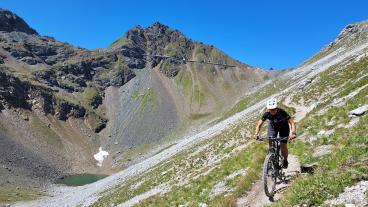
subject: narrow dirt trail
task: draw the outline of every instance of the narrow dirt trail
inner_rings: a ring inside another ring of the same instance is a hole
[[[292,96],[288,96],[284,101],[283,103],[285,106],[294,108],[296,110],[295,115],[295,120],[296,122],[300,122],[312,109],[313,111],[314,106],[306,106],[302,103],[303,104],[297,104],[292,102],[291,100]]]
[[[277,201],[281,199],[283,193],[288,187],[296,176],[300,173],[300,165],[299,161],[297,157],[293,155],[289,155],[288,162],[289,160],[289,164],[288,169],[284,170],[286,178],[286,182],[276,185],[276,193],[274,197],[274,202],[270,201],[268,197],[266,196],[264,192],[264,188],[262,179],[256,181],[251,188],[244,196],[239,198],[236,203],[237,207],[259,207],[272,204],[272,203]]]

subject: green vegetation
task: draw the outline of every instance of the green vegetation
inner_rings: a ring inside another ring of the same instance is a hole
[[[164,147],[155,153],[156,154],[158,154],[167,149],[175,145],[177,143],[173,143],[169,145],[165,147]]]
[[[183,89],[183,92],[186,97],[189,97],[191,93],[192,87],[193,82],[192,81],[190,75],[185,72],[184,72],[180,81],[182,85]]]
[[[142,118],[144,114],[147,111],[148,107],[152,107],[149,109],[154,110],[154,107],[157,106],[157,96],[154,90],[152,89],[146,89],[143,94],[139,97],[141,99],[140,110],[140,114]]]
[[[169,56],[173,56],[177,55],[177,53],[181,50],[179,42],[171,42],[173,43],[169,43],[165,49],[165,55]]]
[[[182,204],[193,200],[206,202],[211,200],[210,195],[211,191],[215,184],[223,179],[235,171],[246,168],[247,172],[245,176],[236,176],[225,183],[236,190],[229,192],[233,198],[242,193],[246,189],[250,187],[252,182],[258,178],[258,171],[262,165],[262,161],[265,155],[265,145],[257,143],[242,149],[236,153],[231,152],[237,145],[236,143],[246,144],[239,132],[245,126],[250,127],[242,122],[241,124],[232,128],[210,140],[206,140],[176,155],[169,160],[158,164],[150,170],[129,180],[121,186],[117,186],[116,188],[103,193],[102,197],[93,206],[108,206],[112,204],[118,204],[128,200],[133,197],[149,190],[154,186],[170,182],[178,183],[175,178],[179,176],[183,178],[197,176],[197,178],[184,185],[173,186],[172,191],[162,196],[155,196],[140,203],[141,206],[154,206],[161,205],[166,206],[171,205]],[[214,166],[214,170],[203,165],[213,156],[222,156],[230,153],[234,155],[227,157]],[[198,148],[204,145],[210,145],[205,150],[195,153]],[[225,145],[231,140],[238,140],[231,145]],[[132,187],[136,183],[141,183],[136,187]],[[201,175],[206,171],[210,173]],[[203,189],[201,194],[199,189]]]
[[[254,92],[246,95],[239,101],[229,110],[222,115],[220,119],[216,120],[216,124],[217,123],[237,113],[242,111],[248,107],[270,96],[282,91],[283,90],[288,86],[288,80],[278,79],[274,81],[278,84],[270,83]]]
[[[115,66],[115,70],[120,71],[124,70],[128,67],[125,62],[121,57],[118,57],[118,59]]]
[[[360,122],[356,126],[351,129],[342,128],[338,130],[330,137],[328,139],[329,144],[333,144],[336,146],[333,153],[331,155],[320,158],[311,158],[311,154],[310,147],[306,144],[299,143],[291,147],[292,153],[300,154],[303,153],[302,157],[308,157],[310,160],[303,160],[303,162],[318,162],[318,167],[315,173],[310,176],[297,178],[284,197],[276,206],[292,206],[297,204],[320,205],[328,198],[332,196],[335,197],[344,190],[345,187],[353,185],[361,180],[368,180],[368,159],[367,161],[368,153],[368,139],[365,127],[368,123],[368,119],[365,115]],[[316,143],[320,145],[325,143]]]
[[[264,159],[266,154],[266,148],[265,146],[258,143],[257,142],[255,147],[256,151],[249,155],[251,160],[249,164],[248,169],[245,176],[242,176],[238,179],[236,179],[232,181],[232,185],[235,189],[232,193],[225,196],[223,195],[218,196],[209,202],[209,206],[217,207],[218,206],[235,206],[236,199],[240,197],[245,192],[249,190],[254,182],[261,177],[259,172],[260,172],[262,168]]]
[[[129,68],[123,57],[118,56],[118,60],[114,63],[113,67],[107,71],[103,72],[98,74],[98,79],[103,80],[110,80],[116,78],[120,76],[124,73],[124,71],[128,70]]]
[[[313,137],[319,137],[315,142],[295,142],[290,145],[290,152],[299,156],[302,164],[313,163],[317,163],[318,166],[313,175],[298,177],[284,195],[283,199],[273,206],[291,206],[300,204],[315,205],[321,205],[326,199],[338,196],[347,186],[351,186],[362,180],[368,180],[368,144],[368,137],[366,131],[366,127],[368,124],[368,116],[363,116],[359,118],[359,122],[350,128],[343,127],[348,126],[351,120],[348,116],[348,112],[362,105],[367,103],[368,87],[362,90],[352,98],[342,107],[332,106],[328,106],[337,97],[343,97],[360,87],[368,84],[368,78],[362,78],[358,81],[355,81],[363,71],[367,71],[368,63],[366,58],[342,69],[333,79],[328,76],[337,67],[333,67],[321,75],[327,79],[321,79],[309,87],[318,88],[322,92],[331,88],[339,87],[339,92],[331,96],[327,96],[322,103],[317,106],[301,123],[298,128],[302,137],[308,138]],[[334,145],[334,149],[330,155],[319,157],[312,157],[313,150],[318,146],[326,144]],[[334,130],[333,134],[326,136],[319,136],[318,133],[322,130]],[[322,109],[326,112],[321,113]],[[335,124],[328,124],[332,122]]]
[[[125,34],[124,36],[123,36],[112,43],[108,48],[112,48],[124,46],[128,46],[132,44],[131,40],[129,40],[126,36]]]
[[[196,101],[198,103],[199,107],[200,107],[206,104],[206,99],[205,94],[201,91],[199,86],[197,85],[195,85],[193,93],[194,93],[193,96],[194,101]]]
[[[205,44],[196,43],[195,45],[194,54],[194,58],[195,56],[196,60],[201,61],[217,63],[224,64],[236,64],[236,61],[228,56],[228,55],[216,48],[212,46],[204,45]]]
[[[72,94],[65,92],[54,93],[55,97],[56,105],[59,106],[60,106],[61,103],[65,102],[75,105],[81,105],[82,103]]]
[[[189,115],[189,119],[192,120],[196,120],[201,119],[205,117],[209,117],[207,116],[211,115],[211,113],[192,113]]]
[[[161,66],[160,67],[160,71],[166,75],[168,77],[175,77],[177,74],[179,70],[179,66],[180,68],[181,66],[175,64],[169,59],[163,61]]]
[[[119,170],[120,170],[125,167],[123,166],[125,165],[127,160],[130,160],[135,158],[142,154],[143,154],[150,151],[150,150],[154,149],[154,145],[152,144],[145,144],[141,145],[128,151],[122,153],[120,159],[119,157],[119,162],[120,166],[116,168]]]
[[[196,60],[201,61],[208,61],[208,57],[209,49],[206,45],[202,44],[195,44],[194,55],[196,59]]]
[[[320,74],[317,80],[318,84],[312,84],[313,87],[307,87],[298,93],[297,95],[293,96],[293,102],[301,102],[302,99],[306,100],[305,104],[321,101],[321,97],[324,97],[323,94],[331,94],[332,91],[336,91],[343,87],[346,87],[348,84],[350,88],[359,87],[355,84],[345,81],[353,78],[358,78],[363,75],[368,73],[368,58],[363,59],[347,66],[341,65],[335,65]]]
[[[102,100],[101,96],[100,96],[95,88],[91,87],[87,87],[84,89],[82,103],[84,103],[85,106],[90,107],[96,108],[102,101]]]
[[[235,171],[247,167],[255,170],[247,173],[246,177],[237,177],[231,183],[235,186],[235,191],[232,197],[239,195],[245,190],[250,187],[251,183],[258,177],[256,171],[260,169],[262,161],[266,153],[264,145],[256,144],[241,151],[234,156],[226,160],[212,171],[208,174],[195,179],[189,184],[182,187],[175,187],[168,193],[162,196],[152,197],[141,202],[136,206],[175,206],[189,202],[197,203],[201,202],[208,203],[211,192],[214,185]],[[225,201],[222,201],[223,195],[217,197],[214,201],[210,202],[210,206],[215,206]]]
[[[22,201],[33,200],[43,195],[42,193],[37,191],[33,189],[22,187],[21,188],[11,185],[5,185],[0,187],[0,204],[13,203],[11,202]]]
[[[38,133],[40,138],[42,138],[49,144],[53,145],[62,146],[62,143],[58,135],[50,128],[35,115],[32,115],[27,113],[29,115],[31,115],[30,122],[32,129],[33,130],[37,133]],[[27,112],[23,112],[25,113]]]
[[[206,140],[189,149],[179,153],[170,159],[160,163],[146,172],[131,179],[122,185],[104,193],[94,206],[107,206],[120,204],[157,186],[166,184],[171,186],[170,191],[164,194],[155,195],[140,202],[137,206],[175,206],[185,204],[193,206],[200,202],[206,203],[210,206],[233,206],[237,198],[250,188],[253,182],[259,178],[264,157],[266,153],[266,144],[246,141],[241,137],[240,131],[252,132],[257,118],[257,112],[253,112],[247,119],[210,140]],[[368,123],[368,116],[361,117],[360,122],[351,128],[336,128],[339,124],[346,126],[350,121],[348,112],[366,103],[366,94],[368,94],[368,87],[362,90],[343,107],[328,106],[335,97],[342,97],[362,86],[368,84],[368,78],[362,78],[357,81],[352,81],[358,78],[360,74],[365,73],[367,63],[361,61],[359,67],[353,64],[338,72],[346,75],[341,76],[345,81],[331,81],[327,88],[336,87],[342,85],[338,93],[327,97],[298,124],[298,132],[301,141],[292,142],[289,146],[290,152],[298,156],[302,164],[318,163],[318,167],[313,175],[297,177],[284,195],[283,199],[273,205],[280,206],[291,206],[299,204],[320,205],[326,199],[337,195],[342,192],[345,187],[352,185],[361,180],[367,179],[368,172],[367,147],[368,139],[365,128]],[[283,89],[288,85],[287,81],[278,81],[278,85],[270,84],[239,102],[234,111],[239,111]],[[324,144],[334,144],[334,150],[331,155],[319,157],[312,157],[313,149]],[[213,187],[221,181],[232,190],[213,197]],[[334,133],[325,137],[321,137],[313,142],[308,142],[310,137],[318,137],[318,133],[322,130],[330,130],[335,129]],[[246,174],[242,176],[237,176],[228,180],[224,178],[241,169],[247,169]],[[280,100],[280,106],[288,111],[291,115],[295,114],[295,108],[284,106]],[[210,166],[205,165],[211,157],[217,157],[218,163]],[[234,153],[235,147],[249,142],[249,146]],[[322,84],[318,81],[314,81],[310,87],[318,87]],[[195,153],[198,148],[207,145],[203,150]],[[230,140],[236,140],[233,145],[229,145]],[[355,68],[355,72],[348,72],[351,68]],[[326,110],[325,114],[321,114],[321,110]],[[327,74],[336,68],[332,67]],[[321,87],[321,91],[329,89]],[[222,159],[223,155],[229,155]],[[333,125],[328,123],[334,121]],[[185,179],[180,181],[180,177]]]
[[[93,112],[88,112],[87,116],[86,117],[86,121],[91,129],[95,132],[97,133],[101,131],[104,127],[105,128],[107,120],[106,120],[97,114]]]

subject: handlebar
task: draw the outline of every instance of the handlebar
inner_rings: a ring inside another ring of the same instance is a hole
[[[277,141],[281,141],[286,140],[289,138],[287,137],[262,137],[258,135],[256,139],[258,141],[268,140]]]

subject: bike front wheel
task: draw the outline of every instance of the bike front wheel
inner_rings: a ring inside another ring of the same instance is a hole
[[[271,199],[274,195],[276,186],[277,176],[277,170],[274,164],[275,155],[272,153],[267,155],[264,162],[263,175],[264,189],[266,196],[270,197]]]

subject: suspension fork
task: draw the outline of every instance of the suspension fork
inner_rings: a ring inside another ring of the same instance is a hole
[[[281,143],[277,141],[275,141],[275,145],[276,153],[275,161],[278,168],[280,168],[280,162],[281,158],[280,151],[280,145]]]

